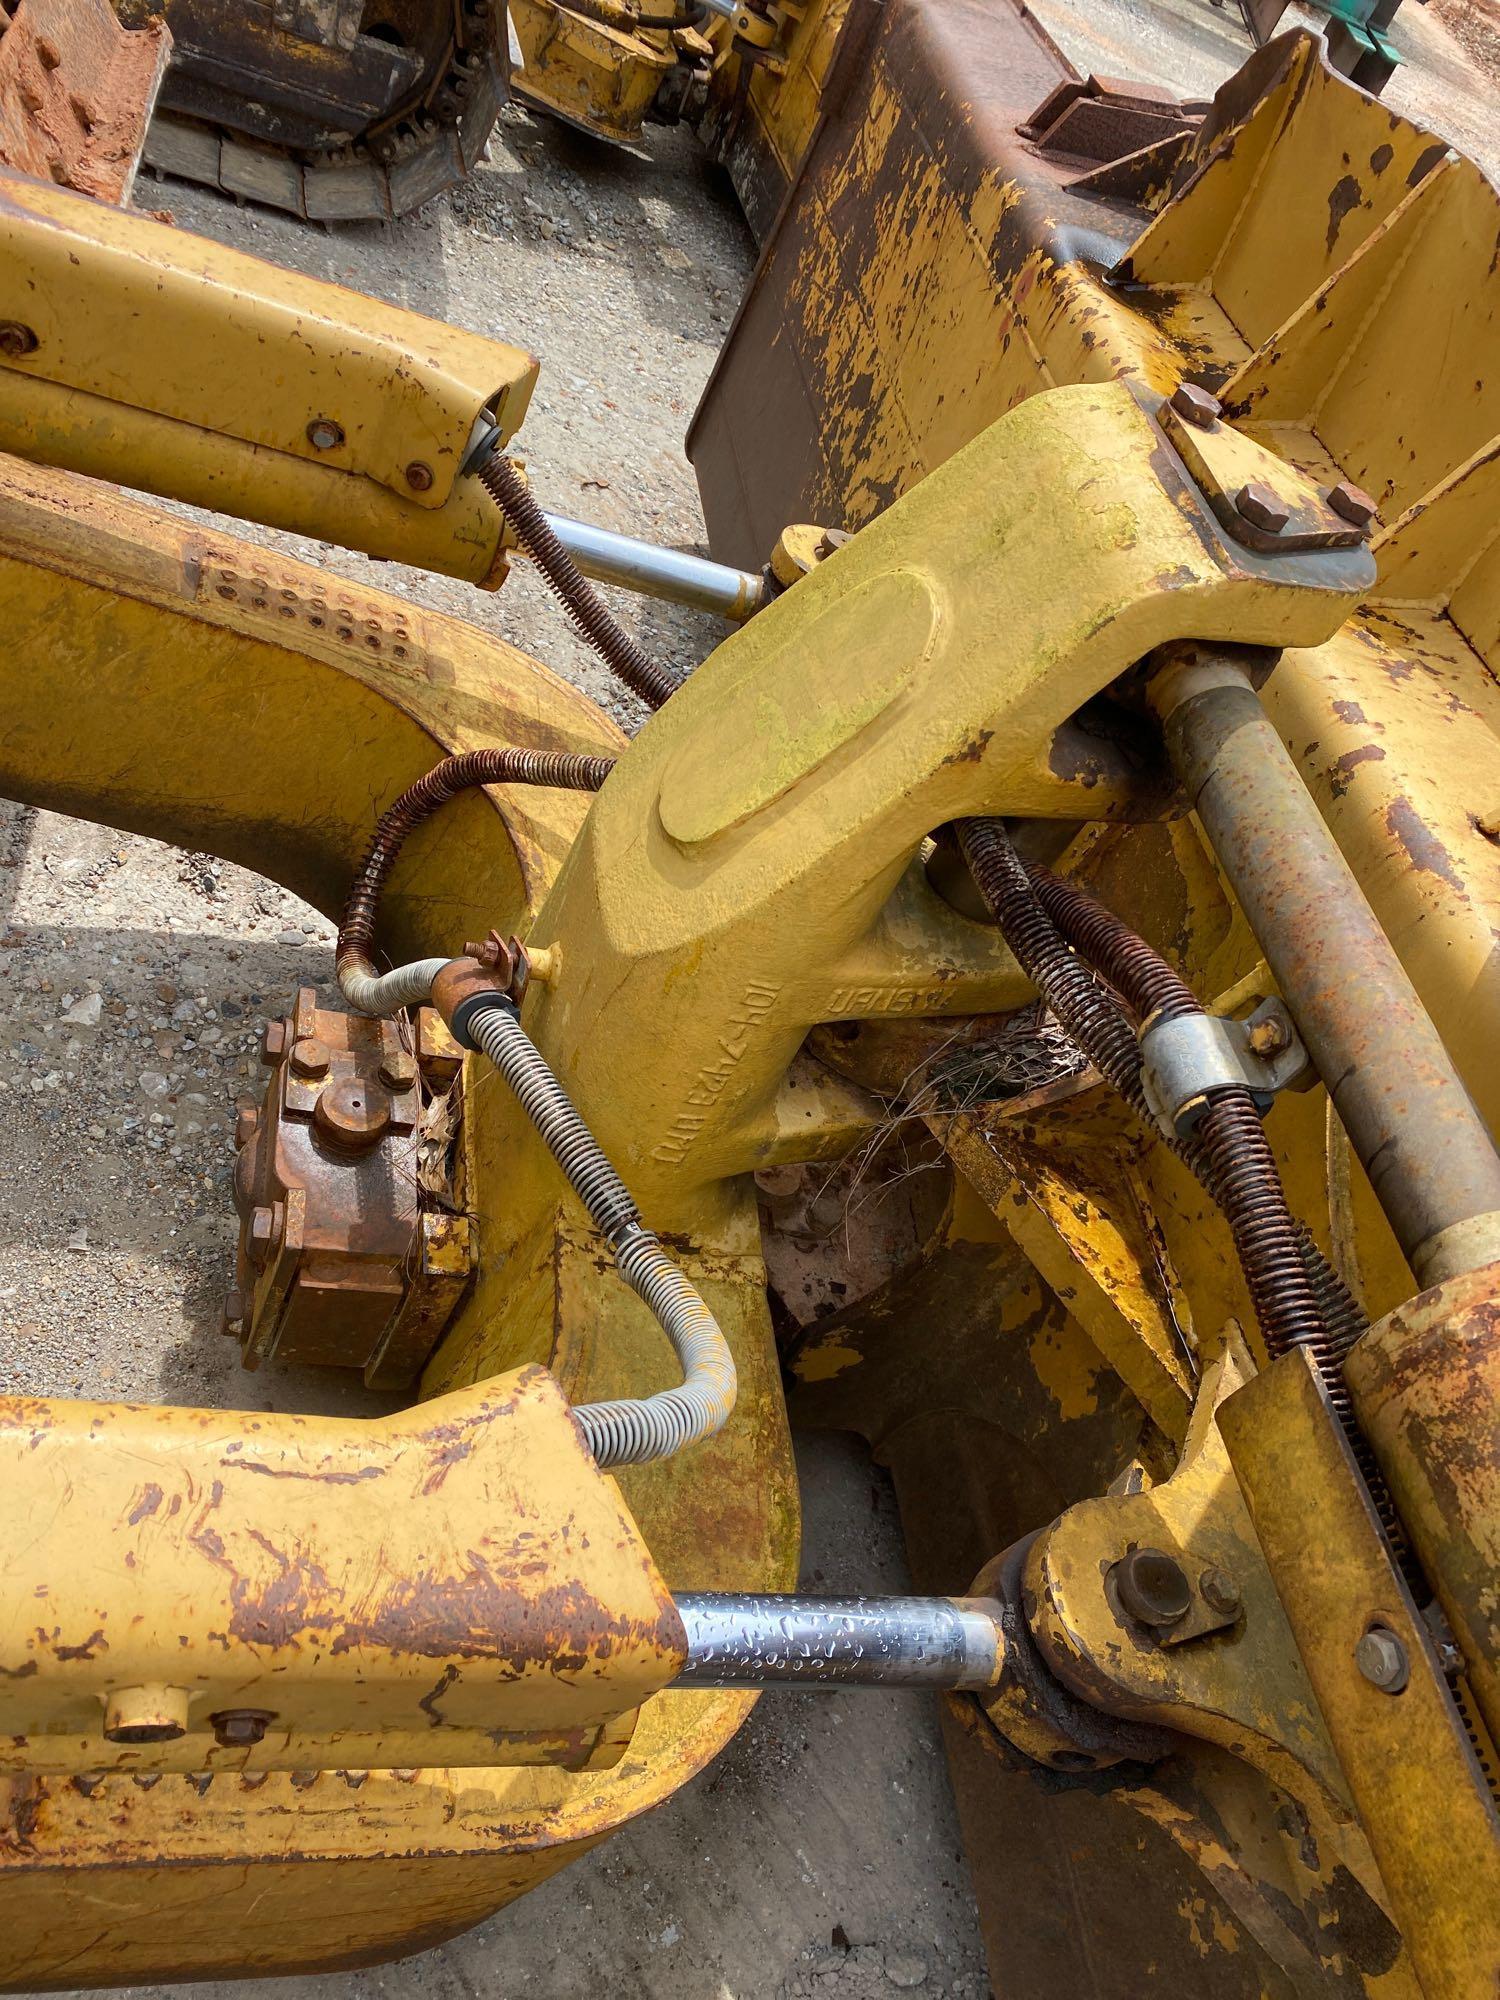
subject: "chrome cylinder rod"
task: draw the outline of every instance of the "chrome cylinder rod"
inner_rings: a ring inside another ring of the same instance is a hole
[[[1500,1257],[1500,1156],[1436,1028],[1238,659],[1191,647],[1162,658],[1148,688],[1178,774],[1411,1267],[1424,1288]]]
[[[937,1597],[839,1597],[704,1593],[679,1595],[675,1602],[687,1636],[688,1656],[675,1685],[751,1689],[780,1684],[947,1689],[992,1687],[1005,1658],[999,1604],[992,1600]]]
[[[765,602],[765,585],[762,576],[553,514],[546,515],[548,524],[584,576],[663,600],[713,612],[734,623],[744,622]]]

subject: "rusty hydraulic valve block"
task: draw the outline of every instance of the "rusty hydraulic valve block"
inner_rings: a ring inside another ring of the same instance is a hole
[[[278,1363],[358,1368],[373,1389],[405,1388],[422,1367],[470,1281],[473,1248],[463,1207],[462,1053],[433,1009],[419,1010],[414,1028],[319,1007],[314,989],[303,987],[289,1016],[268,1023],[262,1048],[271,1076],[262,1106],[240,1110],[233,1195],[241,1220],[235,1285],[226,1299],[223,1330],[238,1337],[247,1369],[273,1357]]]

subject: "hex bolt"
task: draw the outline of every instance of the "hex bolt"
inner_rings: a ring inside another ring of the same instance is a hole
[[[258,1130],[261,1115],[258,1106],[239,1106],[236,1113],[233,1143],[236,1151],[242,1150]]]
[[[826,559],[843,547],[852,539],[851,532],[839,529],[826,529],[816,546],[815,554],[820,559]]]
[[[0,354],[7,359],[19,359],[36,350],[39,344],[38,337],[33,329],[23,323],[15,321],[0,321]]]
[[[247,1237],[247,1251],[252,1261],[258,1264],[264,1263],[279,1236],[274,1207],[261,1205],[255,1208],[250,1216]]]
[[[1197,428],[1209,429],[1222,416],[1222,407],[1218,399],[1206,390],[1192,383],[1182,382],[1172,394],[1169,405],[1173,412],[1185,422]]]
[[[245,1293],[236,1287],[226,1293],[223,1307],[222,1330],[226,1335],[237,1337],[243,1328],[248,1309],[248,1304]]]
[[[403,1049],[383,1055],[378,1072],[381,1082],[394,1091],[404,1091],[412,1088],[417,1076],[417,1066],[413,1057]]]
[[[1180,1622],[1192,1606],[1192,1591],[1187,1577],[1177,1560],[1159,1549],[1139,1548],[1129,1551],[1110,1571],[1120,1608],[1133,1619],[1152,1627],[1167,1627]]]
[[[249,1709],[219,1711],[209,1718],[216,1742],[221,1748],[244,1748],[256,1746],[264,1739],[268,1725],[276,1718],[272,1712]]]
[[[310,421],[306,429],[307,440],[315,449],[321,451],[336,449],[346,441],[343,427],[335,420],[325,417],[317,417]]]
[[[1267,533],[1278,534],[1284,530],[1290,520],[1290,511],[1271,488],[1262,482],[1252,481],[1241,487],[1235,497],[1235,507],[1240,516],[1251,525]]]
[[[272,1066],[281,1060],[285,1052],[287,1041],[287,1031],[285,1022],[279,1019],[267,1023],[262,1035],[261,1058],[264,1065]]]
[[[1270,1015],[1249,1027],[1247,1038],[1250,1047],[1255,1054],[1264,1059],[1282,1053],[1290,1046],[1291,1036],[1287,1022],[1278,1016]]]
[[[1371,495],[1351,482],[1340,480],[1328,490],[1327,499],[1329,507],[1345,521],[1367,533],[1374,527],[1377,515],[1377,505]]]
[[[298,1038],[292,1047],[289,1060],[292,1071],[301,1078],[315,1080],[327,1075],[331,1062],[331,1052],[327,1044],[316,1036]]]
[[[1203,1570],[1199,1578],[1199,1591],[1208,1607],[1216,1613],[1227,1616],[1235,1614],[1239,1611],[1242,1601],[1241,1591],[1234,1578],[1225,1570],[1217,1566],[1211,1566]]]
[[[1406,1650],[1398,1636],[1387,1627],[1377,1623],[1370,1626],[1355,1646],[1355,1661],[1361,1675],[1382,1692],[1394,1695],[1403,1691],[1410,1681],[1410,1666]]]
[[[431,467],[420,461],[413,461],[405,469],[405,478],[408,485],[414,492],[427,492],[433,487],[434,477]]]

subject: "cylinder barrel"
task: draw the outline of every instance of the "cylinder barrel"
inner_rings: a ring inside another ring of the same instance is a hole
[[[1472,1689],[1492,1736],[1500,1738],[1500,1268],[1499,1264],[1455,1278],[1412,1299],[1369,1330],[1346,1359],[1345,1372],[1358,1416],[1383,1469],[1409,1534],[1442,1605],[1465,1660]]]
[[[1427,1012],[1239,662],[1232,657],[1195,652],[1163,660],[1149,685],[1173,762],[1418,1282],[1427,1286],[1500,1256],[1500,1156]]]

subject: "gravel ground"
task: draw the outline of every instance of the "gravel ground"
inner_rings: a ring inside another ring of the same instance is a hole
[[[234,1103],[260,1091],[259,1028],[305,983],[332,994],[332,926],[283,891],[234,866],[58,816],[0,803],[0,1168],[10,1191],[0,1245],[0,1388],[41,1393],[358,1413],[379,1405],[336,1375],[240,1370],[237,1345],[217,1332],[236,1236],[229,1190]],[[332,2000],[616,1996],[648,2000],[875,2000],[905,1989],[979,2000],[989,1984],[930,1698],[796,1692],[764,1701],[725,1756],[666,1806],[465,1938],[397,1965],[348,1976],[187,1988],[188,1993]],[[141,184],[141,205],[168,207],[182,226],[530,348],[542,356],[542,379],[521,437],[544,505],[705,553],[701,516],[680,440],[750,266],[753,248],[728,192],[681,135],[653,132],[648,157],[621,156],[508,112],[490,162],[455,202],[400,225],[320,233],[172,184]],[[849,1439],[800,1440],[806,1519],[804,1580],[811,1586],[900,1590],[907,1582],[889,1483]],[[261,535],[301,555],[497,629],[588,689],[629,726],[638,712],[606,680],[524,564],[498,595],[291,538]],[[723,628],[697,614],[617,599],[620,614],[658,654],[684,670],[710,650]]]

